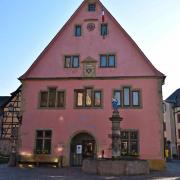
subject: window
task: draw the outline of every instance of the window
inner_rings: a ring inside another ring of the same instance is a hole
[[[81,35],[81,25],[75,25],[75,35],[76,37],[80,37]]]
[[[51,145],[52,131],[50,130],[37,130],[36,133],[36,146],[35,153],[38,154],[50,154],[51,152]]]
[[[92,89],[94,88],[84,88],[86,89],[75,90],[75,106],[78,107],[101,107],[102,104],[101,100],[102,102],[102,95],[101,91],[97,90]]]
[[[138,91],[132,91],[132,105],[135,106],[140,106],[140,92]]]
[[[40,107],[43,108],[63,108],[65,105],[65,92],[63,91],[57,91],[57,89],[55,88],[49,88],[49,90],[48,91],[44,91],[40,92]]]
[[[86,89],[86,99],[85,97],[86,102],[86,106],[92,106],[92,89]]]
[[[180,129],[178,129],[178,137],[180,140]]]
[[[121,90],[115,90],[114,93],[113,98],[117,100],[118,100],[118,105],[120,108],[121,104]]]
[[[101,91],[94,91],[94,106],[97,107],[101,107]]]
[[[45,92],[41,92],[41,96],[40,107],[47,107],[48,97],[48,92],[44,91]]]
[[[107,36],[108,32],[108,25],[106,24],[101,24],[101,36]]]
[[[115,67],[115,55],[100,55],[100,67]]]
[[[65,56],[65,68],[79,68],[79,56]]]
[[[56,103],[56,88],[50,88],[49,91],[49,105],[47,106],[51,107],[55,107]]]
[[[88,11],[91,12],[97,11],[96,10],[96,4],[95,3],[92,3],[88,4]]]
[[[122,156],[138,156],[139,152],[138,143],[138,131],[130,130],[125,130],[127,131],[122,131],[121,134],[121,150]]]
[[[141,106],[142,100],[139,98],[141,97],[140,90],[131,90],[131,88],[129,87],[124,87],[123,90],[118,90],[118,89],[113,91],[113,96],[111,97],[118,100],[118,105],[119,107],[128,108],[140,108]]]
[[[123,87],[123,105],[126,106],[130,106],[130,88],[129,87],[125,87],[124,89]]]
[[[180,114],[178,114],[177,117],[177,122],[180,123]]]

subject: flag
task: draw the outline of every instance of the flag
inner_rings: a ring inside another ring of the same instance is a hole
[[[106,21],[105,20],[105,16],[104,9],[102,9],[102,22]]]

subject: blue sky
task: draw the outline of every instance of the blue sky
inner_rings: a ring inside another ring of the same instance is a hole
[[[0,79],[0,96],[8,95],[15,90],[20,84],[17,78],[23,74],[47,45],[81,3],[83,0],[68,0],[64,1],[60,0],[1,0],[0,3]],[[180,0],[153,0],[149,1],[145,0],[102,0],[102,2],[128,33],[135,41],[145,54],[155,66],[159,70],[167,76],[165,85],[163,87],[164,98],[171,94],[175,89],[180,88],[177,77],[179,77],[180,53]]]

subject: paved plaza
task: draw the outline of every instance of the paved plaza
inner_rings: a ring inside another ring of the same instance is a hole
[[[180,179],[180,162],[178,161],[175,161],[167,163],[167,168],[165,171],[161,172],[151,172],[150,175],[146,176],[131,176],[111,177],[105,177],[94,175],[86,174],[82,172],[80,168],[62,168],[43,167],[27,168],[7,167],[7,165],[0,165],[0,180],[74,180],[120,180],[118,179],[127,180],[133,180],[138,179],[136,180],[147,179],[158,179],[171,180],[175,180]]]

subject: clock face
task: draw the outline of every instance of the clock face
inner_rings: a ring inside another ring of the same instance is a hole
[[[89,23],[87,24],[87,28],[89,31],[93,31],[95,28],[95,24],[93,23]]]

